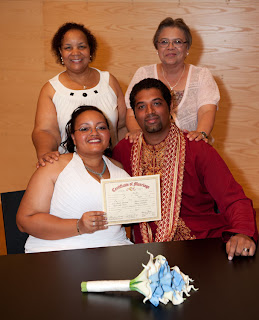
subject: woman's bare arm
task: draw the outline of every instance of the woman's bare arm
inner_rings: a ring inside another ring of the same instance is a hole
[[[38,159],[38,165],[45,166],[45,161],[49,162],[53,162],[53,160],[58,160],[59,155],[58,148],[61,141],[60,133],[58,126],[56,110],[54,105],[52,101],[52,98],[55,92],[49,82],[43,86],[39,96],[36,114],[35,121],[34,129],[32,133],[32,138],[36,151]]]
[[[203,140],[208,143],[208,141],[201,132],[205,132],[207,136],[209,136],[213,128],[215,120],[217,107],[215,106],[217,105],[205,105],[201,107],[200,107],[198,111],[198,119],[197,130],[189,132],[187,136],[191,142],[193,140],[198,141]]]

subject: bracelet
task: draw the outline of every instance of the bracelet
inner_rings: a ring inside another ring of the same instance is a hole
[[[199,132],[203,135],[204,138],[208,139],[208,134],[207,136],[206,132],[202,131],[203,132]]]
[[[79,220],[81,219],[78,219],[76,223],[77,231],[80,236],[81,234],[79,227]]]

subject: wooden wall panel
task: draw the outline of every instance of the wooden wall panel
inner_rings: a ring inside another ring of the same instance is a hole
[[[0,183],[0,192],[24,189],[27,184],[29,178],[34,170],[36,160],[30,137],[34,119],[35,109],[38,93],[42,83],[40,81],[44,64],[42,33],[41,3],[36,1],[0,1],[0,38],[1,48],[0,71],[0,143],[1,147],[0,170],[1,174]]]
[[[90,28],[96,36],[99,42],[99,49],[93,65],[99,68],[111,71],[118,79],[124,91],[126,90],[128,83],[138,66],[159,62],[152,44],[152,37],[159,22],[166,16],[183,17],[191,27],[193,35],[193,44],[188,58],[188,62],[209,67],[219,85],[222,97],[214,131],[216,141],[215,146],[230,167],[235,177],[244,187],[247,194],[254,199],[255,204],[259,205],[258,163],[257,158],[259,154],[258,142],[259,134],[258,113],[258,64],[259,60],[257,40],[258,36],[258,4],[254,1],[220,1],[215,5],[215,1],[128,1],[119,1],[112,4],[108,1],[88,1],[75,4],[68,3],[62,7],[63,13],[61,17],[59,13],[60,4],[53,2],[45,2],[44,11],[52,14],[44,15],[47,28],[45,34],[51,35],[63,21],[62,16],[66,16],[68,20],[80,21]],[[56,67],[47,47],[45,49],[47,68],[54,71]]]
[[[117,77],[124,91],[138,66],[159,62],[152,44],[152,37],[159,22],[167,16],[182,17],[191,28],[193,35],[193,44],[187,62],[209,67],[219,85],[222,96],[213,134],[216,140],[215,147],[226,161],[238,182],[243,185],[247,195],[253,199],[256,206],[259,207],[259,170],[258,166],[259,146],[259,119],[258,115],[259,85],[258,67],[259,63],[258,47],[259,19],[259,3],[255,0],[222,0],[218,1],[180,0],[163,1],[155,0],[119,0],[57,1],[37,0],[26,1],[0,0],[0,30],[1,48],[0,71],[0,143],[2,151],[0,162],[0,192],[12,191],[25,188],[29,178],[34,170],[36,158],[30,137],[31,133],[38,95],[41,87],[47,80],[63,69],[57,65],[50,51],[50,41],[54,33],[61,24],[67,21],[81,22],[91,29],[96,36],[99,43],[99,48],[93,66],[104,70],[108,70]]]

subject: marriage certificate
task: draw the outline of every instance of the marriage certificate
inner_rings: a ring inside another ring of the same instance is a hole
[[[107,214],[108,225],[125,224],[161,220],[161,208],[160,185],[160,174],[155,175],[141,176],[120,179],[102,179],[101,182],[103,198],[103,209]]]

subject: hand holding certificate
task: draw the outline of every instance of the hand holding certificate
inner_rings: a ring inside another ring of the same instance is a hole
[[[150,175],[146,176],[141,176],[124,179],[102,179],[101,181],[103,197],[103,211],[107,212],[108,225],[125,224],[160,220],[161,218],[160,180],[160,175]]]

